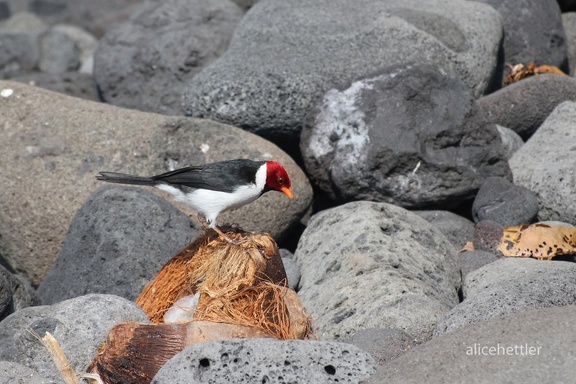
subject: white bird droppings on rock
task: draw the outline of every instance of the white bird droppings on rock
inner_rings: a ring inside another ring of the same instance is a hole
[[[13,89],[7,88],[6,89],[2,89],[0,92],[0,96],[7,98],[11,96],[13,93]]]

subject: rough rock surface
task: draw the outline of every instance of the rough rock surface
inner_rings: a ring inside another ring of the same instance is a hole
[[[510,128],[517,133],[525,140],[532,136],[554,109],[561,103],[565,101],[576,101],[576,79],[567,76],[553,75],[540,75],[523,79],[496,92],[478,99],[478,105],[494,123]]]
[[[432,210],[428,211],[413,211],[413,212],[427,221],[441,232],[454,246],[457,250],[462,248],[467,242],[473,241],[474,231],[474,223],[471,221],[450,211]]]
[[[467,275],[472,272],[482,267],[487,264],[497,261],[499,258],[496,254],[480,250],[472,250],[472,251],[459,252],[459,263],[462,277],[462,281],[465,281]]]
[[[273,159],[285,164],[292,181],[295,199],[290,201],[284,194],[269,192],[251,204],[220,216],[219,223],[239,223],[245,230],[269,232],[280,243],[309,208],[312,198],[312,189],[305,175],[292,159],[276,146],[257,136],[237,128],[210,121],[180,117],[171,117],[125,109],[78,99],[13,82],[0,82],[0,110],[3,122],[0,131],[4,145],[0,155],[0,164],[11,164],[0,173],[0,235],[0,255],[18,272],[26,275],[34,285],[39,284],[58,254],[72,218],[91,193],[103,183],[94,179],[98,171],[113,171],[145,175],[159,174],[175,168],[236,158]]]
[[[460,285],[460,279],[455,250],[442,233],[420,217],[402,208],[384,203],[364,202],[353,202],[322,212],[313,216],[300,240],[294,256],[302,271],[299,294],[322,338],[345,338],[361,329],[374,328],[399,328],[405,331],[418,342],[428,341],[437,319],[458,303],[457,291]]]
[[[463,288],[464,301],[455,307],[439,321],[434,332],[435,336],[450,332],[467,324],[483,321],[494,317],[546,307],[557,307],[576,304],[576,263],[562,261],[544,262],[527,258],[505,258],[489,264],[467,275]]]
[[[573,126],[576,119],[576,102],[564,102],[554,110],[538,130],[510,160],[510,166],[513,172],[515,184],[523,186],[534,192],[538,197],[540,209],[538,215],[540,221],[551,220],[562,221],[572,223],[576,223],[576,200],[574,192],[574,185],[576,185],[576,158],[573,154],[575,153],[576,131]]]
[[[365,329],[357,332],[346,342],[352,344],[361,349],[370,353],[378,365],[383,365],[412,349],[416,345],[412,337],[403,331],[398,329]]]
[[[336,201],[364,200],[382,201],[411,208],[445,207],[474,196],[486,177],[497,176],[512,178],[497,129],[478,108],[464,83],[455,76],[447,73],[430,64],[414,64],[389,67],[375,75],[353,82],[345,91],[329,90],[312,114],[302,132],[301,150],[306,168],[313,182]]]
[[[11,273],[6,269],[0,265],[0,321],[12,313],[23,308],[36,304],[37,298],[35,292],[26,279]]]
[[[513,314],[509,316],[491,319],[484,322],[469,325],[449,334],[438,337],[423,345],[417,347],[384,366],[368,380],[366,384],[409,383],[445,384],[443,383],[468,383],[472,384],[495,383],[523,383],[530,384],[553,383],[571,383],[574,377],[573,350],[576,341],[576,333],[565,331],[573,328],[573,320],[576,315],[576,305],[559,308],[549,308]]]
[[[189,81],[206,66],[216,59],[225,51],[234,30],[243,15],[243,10],[230,0],[215,0],[209,1],[197,0],[144,1],[129,20],[108,32],[100,42],[95,57],[95,67],[94,76],[105,101],[115,105],[147,111],[173,115],[182,114],[181,96]]]
[[[49,379],[41,377],[37,372],[23,365],[17,363],[6,361],[0,361],[0,384],[28,384],[32,383],[37,384],[57,384],[59,381]]]
[[[233,383],[243,384],[258,383],[326,383],[330,382],[347,383],[357,383],[366,378],[375,371],[375,360],[367,353],[350,344],[323,341],[293,340],[283,341],[271,339],[242,339],[244,340],[205,342],[196,344],[187,348],[175,356],[164,365],[152,380],[152,384]]]
[[[562,22],[560,9],[556,0],[476,0],[493,6],[501,14],[504,27],[504,48],[505,62],[514,65],[520,63],[527,64],[533,61],[538,65],[553,65],[561,68],[567,74],[569,70],[568,65],[566,37]]]
[[[0,361],[9,361],[21,364],[35,370],[41,376],[61,382],[61,378],[48,351],[35,337],[30,331],[37,332],[42,338],[49,331],[58,341],[69,360],[75,372],[84,372],[96,354],[99,346],[106,338],[111,327],[117,323],[131,321],[148,323],[148,319],[144,312],[134,303],[122,298],[111,295],[87,295],[49,306],[28,307],[16,312],[0,322]]]
[[[497,69],[499,44],[502,38],[501,19],[494,9],[483,4],[469,1],[413,0],[365,0],[360,3],[344,0],[311,2],[304,0],[287,2],[283,0],[260,1],[246,14],[237,28],[225,54],[193,78],[183,96],[183,108],[187,115],[207,118],[232,124],[273,139],[284,147],[288,141],[296,144],[302,123],[314,102],[328,90],[360,76],[365,76],[385,66],[415,62],[430,61],[459,74],[476,97],[491,89]]]
[[[40,285],[38,291],[42,304],[53,304],[66,299],[91,293],[105,293],[117,295],[134,301],[143,289],[156,275],[164,264],[202,233],[199,224],[196,224],[187,216],[165,200],[146,190],[133,187],[115,186],[102,186],[91,195],[72,220],[60,253],[50,271]]]
[[[539,209],[538,200],[537,196],[531,191],[525,187],[515,185],[502,177],[490,177],[485,180],[477,194],[472,207],[472,215],[475,222],[479,222],[483,220],[491,220],[496,222],[505,227],[532,223],[536,220]]]

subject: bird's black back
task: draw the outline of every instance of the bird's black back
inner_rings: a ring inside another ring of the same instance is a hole
[[[186,186],[192,188],[214,190],[226,192],[233,192],[238,186],[253,184],[255,183],[255,175],[257,171],[265,162],[245,159],[237,159],[198,166],[192,166],[176,170],[152,177],[153,181],[166,183],[178,186]]]

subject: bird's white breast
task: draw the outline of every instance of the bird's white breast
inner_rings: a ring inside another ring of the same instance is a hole
[[[266,183],[266,174],[267,176],[266,164],[263,164],[256,173],[255,184],[242,185],[232,192],[226,192],[203,189],[194,189],[186,192],[167,184],[158,184],[157,188],[169,193],[178,200],[186,204],[203,215],[206,219],[210,227],[216,226],[216,217],[222,212],[232,209],[238,208],[255,200],[259,197],[263,190]]]

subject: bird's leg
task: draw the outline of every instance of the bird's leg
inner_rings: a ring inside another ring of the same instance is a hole
[[[229,238],[218,226],[214,226],[212,229],[224,240],[231,244],[235,244],[236,245],[241,244],[247,241],[247,239],[245,238],[239,239],[237,240]]]

